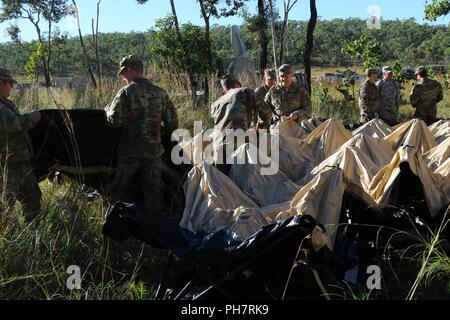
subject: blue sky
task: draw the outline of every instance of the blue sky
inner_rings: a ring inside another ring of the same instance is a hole
[[[102,0],[100,23],[99,27],[101,32],[114,32],[145,31],[152,27],[156,19],[163,17],[170,13],[170,5],[169,0],[151,0],[145,5],[138,5],[135,0]],[[321,19],[345,18],[352,17],[367,18],[371,15],[368,11],[369,7],[373,5],[380,7],[382,19],[404,19],[413,17],[419,22],[424,22],[424,8],[425,0],[317,0],[318,11]],[[180,22],[189,22],[202,25],[203,21],[200,16],[197,0],[175,0]],[[91,31],[91,20],[96,14],[96,0],[77,0],[79,8],[83,34]],[[291,13],[291,18],[298,20],[307,20],[309,16],[309,0],[299,0]],[[35,39],[35,31],[32,25],[26,21],[16,21],[22,30],[22,38],[26,40]],[[66,31],[73,35],[77,34],[76,24],[74,18],[66,18],[59,23],[59,27],[62,31]],[[242,22],[241,17],[230,17],[232,18],[215,19],[211,22],[226,25],[238,24]],[[9,41],[5,31],[9,23],[0,23],[0,42]],[[450,14],[446,17],[438,19],[437,24],[450,24]],[[250,8],[255,6],[256,0],[250,0],[248,5]],[[276,0],[281,12],[282,10],[283,0]]]

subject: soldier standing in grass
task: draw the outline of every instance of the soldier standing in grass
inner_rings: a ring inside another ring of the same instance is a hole
[[[376,118],[380,113],[379,96],[378,89],[375,83],[377,76],[377,70],[372,68],[366,70],[366,74],[367,78],[363,83],[359,91],[359,102],[361,118],[361,123],[365,123],[370,121]]]
[[[312,114],[311,98],[308,92],[300,82],[294,78],[291,66],[287,64],[280,66],[279,73],[280,82],[271,88],[265,97],[265,101],[272,109],[278,118],[287,117],[299,122],[309,119]]]
[[[8,100],[11,94],[13,87],[17,82],[13,79],[10,73],[7,69],[0,67],[0,171],[0,186],[2,210],[8,210],[17,200],[21,203],[26,222],[29,222],[39,215],[41,202],[41,191],[39,187],[37,179],[33,171],[32,166],[33,149],[28,132],[41,120],[41,113],[37,111],[22,115],[12,101]]]
[[[131,191],[141,193],[142,201],[137,203],[148,211],[160,213],[163,205],[163,185],[161,174],[163,149],[161,135],[162,128],[165,136],[170,136],[178,127],[178,120],[176,110],[166,91],[158,87],[144,77],[144,66],[142,60],[134,55],[129,55],[120,62],[119,74],[128,84],[120,90],[110,105],[105,108],[108,124],[113,127],[121,127],[121,133],[117,153],[117,167],[111,188],[113,202],[130,202]],[[137,185],[132,184],[136,181]]]
[[[377,86],[379,95],[380,103],[380,118],[384,121],[391,126],[398,124],[399,120],[399,109],[401,100],[400,95],[399,88],[396,82],[393,78],[392,67],[386,66],[382,68],[383,74],[383,79],[377,82]]]
[[[416,109],[414,117],[425,121],[427,125],[430,125],[437,121],[437,103],[443,100],[443,90],[442,86],[438,81],[428,78],[428,73],[426,67],[419,67],[416,71],[416,75],[418,82],[413,88],[411,93],[410,100],[412,106]]]

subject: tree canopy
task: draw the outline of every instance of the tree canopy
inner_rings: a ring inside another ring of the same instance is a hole
[[[382,21],[382,28],[378,30],[368,30],[364,19],[346,19],[318,20],[315,32],[315,44],[312,55],[312,66],[334,66],[338,67],[352,65],[356,62],[363,63],[363,59],[357,61],[349,54],[341,52],[342,48],[347,44],[364,36],[377,42],[380,48],[380,62],[385,63],[399,60],[404,65],[435,64],[450,64],[450,26],[439,25],[435,26],[417,23],[414,19],[402,20]],[[99,51],[103,73],[107,76],[112,76],[116,74],[118,61],[124,56],[132,53],[142,56],[147,63],[151,63],[155,58],[151,51],[152,44],[159,29],[155,28],[146,32],[116,33],[100,33],[98,41]],[[77,37],[69,38],[60,33],[57,40],[52,42],[52,62],[50,68],[53,76],[65,76],[85,74],[82,51]],[[12,42],[0,44],[0,64],[19,74],[25,74],[25,66],[29,62],[29,58],[38,46],[33,42],[24,42],[20,44]],[[285,54],[285,62],[299,66],[303,64],[303,58],[301,52],[305,46],[307,21],[290,21],[287,27]],[[233,52],[230,41],[230,30],[228,26],[211,25],[211,40],[213,53],[222,58],[233,57]],[[251,24],[244,23],[241,27],[241,32],[250,52],[250,58],[258,64],[260,57],[260,47],[257,34]],[[203,31],[204,26],[197,26],[189,25],[189,30],[195,31],[196,36],[199,31]],[[89,58],[94,59],[94,52],[91,46],[87,46]],[[86,44],[91,42],[91,36],[85,36]],[[195,45],[200,44],[205,40],[199,39]],[[268,64],[272,64],[272,58],[270,54]],[[273,49],[270,41],[269,50]]]

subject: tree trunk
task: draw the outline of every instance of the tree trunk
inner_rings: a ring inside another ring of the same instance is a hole
[[[194,74],[190,74],[189,77],[190,82],[191,98],[192,105],[193,109],[196,109],[197,105],[197,84],[198,78],[195,77]]]
[[[52,28],[52,24],[51,19],[49,19],[48,24],[48,33],[47,52],[47,59],[46,63],[47,69],[45,73],[46,85],[48,87],[52,86],[51,85],[50,65],[52,52],[51,42]]]
[[[210,36],[210,17],[208,13],[207,12],[205,5],[204,0],[199,0],[201,11],[205,24],[205,39],[207,47],[207,53],[208,63],[207,74],[205,78],[205,94],[204,99],[205,97],[205,102],[207,105],[209,98],[209,81],[208,77],[210,72],[212,72],[212,48]]]
[[[275,28],[275,20],[273,6],[273,0],[267,0],[269,1],[269,5],[271,18],[272,39],[273,49],[273,58],[274,68],[277,69],[278,67],[276,51],[276,40],[275,35],[276,37]]]
[[[268,48],[269,40],[267,34],[267,20],[265,4],[265,0],[258,0],[258,27],[260,51],[260,74],[263,75],[264,71],[267,67],[268,59]]]
[[[315,0],[310,0],[310,20],[308,24],[307,33],[307,38],[306,47],[304,53],[304,60],[306,79],[306,84],[310,94],[312,90],[311,81],[312,74],[311,59],[311,55],[313,50],[314,44],[314,33],[317,22],[317,9]]]
[[[284,37],[287,23],[285,19],[283,22],[282,29],[280,33],[280,49],[278,61],[279,61],[280,65],[283,64],[284,53],[284,49],[285,39]]]
[[[174,0],[170,0],[171,7],[172,11],[172,14],[174,18],[176,31],[178,36],[180,36],[180,31],[178,18],[175,5]]]
[[[90,76],[93,84],[96,89],[97,85],[96,80],[91,67],[89,61],[85,45],[83,40],[80,23],[79,19],[78,8],[76,4],[75,0],[71,0],[76,10],[79,38],[82,49],[85,65]]]
[[[97,74],[99,85],[101,84],[101,78],[102,80],[101,73],[101,64],[99,56],[98,45],[99,24],[100,8],[101,0],[98,0],[97,5],[97,11],[95,37],[95,50],[97,69]]]
[[[47,88],[51,87],[51,81],[49,73],[49,69],[47,63],[46,53],[43,53],[41,57],[42,65],[44,70],[44,74],[46,85]],[[44,42],[42,38],[41,31],[40,27],[39,27],[38,23],[35,23],[32,21],[36,29],[37,34],[38,36],[38,40],[42,49],[44,46]]]

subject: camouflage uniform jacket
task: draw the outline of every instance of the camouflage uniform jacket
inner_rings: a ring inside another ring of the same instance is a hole
[[[379,113],[379,98],[378,89],[375,83],[367,79],[363,83],[359,91],[359,102],[361,117],[362,122],[369,121],[375,118],[375,114]]]
[[[266,96],[270,89],[270,87],[264,84],[263,84],[255,90],[255,97],[261,101],[265,102],[264,101],[265,97]]]
[[[388,122],[394,123],[398,121],[399,119],[400,95],[398,86],[395,80],[386,80],[382,79],[376,83],[379,95],[380,103],[380,114],[382,119]]]
[[[149,80],[143,78],[136,80],[130,84],[122,88],[118,93],[111,104],[105,108],[108,124],[113,127],[121,127],[122,131],[118,149],[118,154],[125,154],[131,157],[152,159],[159,158],[163,152],[161,137],[161,130],[163,125],[164,135],[170,137],[173,131],[178,129],[178,120],[176,110],[169,97],[166,91],[152,84]]]
[[[268,85],[263,84],[255,90],[255,96],[259,104],[260,103],[265,104],[265,97],[270,89],[272,87],[266,86]],[[262,124],[265,122],[260,118],[259,118],[257,114],[255,114],[253,119],[253,123],[259,123],[260,125],[261,126],[267,129],[268,129],[268,127],[264,127],[264,125],[270,125],[270,123]],[[267,106],[267,108],[269,108],[270,109],[271,108]]]
[[[258,115],[263,122],[263,125],[267,128],[272,117],[272,112],[268,106],[256,98],[254,92],[247,88],[238,88],[229,90],[229,91],[215,102],[211,107],[211,115],[214,121],[215,129],[222,131],[228,129],[241,129],[245,131],[249,129],[254,118],[254,115]]]
[[[307,90],[295,79],[290,87],[286,89],[280,83],[270,89],[265,98],[265,102],[270,106],[276,115],[280,117],[284,116],[288,117],[294,113],[298,114],[299,121],[309,119],[312,114],[311,98]]]
[[[436,118],[437,112],[437,108],[436,104],[443,100],[443,90],[442,86],[438,81],[430,79],[426,79],[423,81],[418,83],[413,87],[412,92],[410,97],[410,101],[413,107],[416,108],[416,115],[420,116],[423,115],[428,115]]]
[[[33,113],[29,114],[21,115],[17,108],[10,100],[4,99],[0,99],[0,153],[2,163],[7,158],[8,163],[29,162],[33,155],[33,149],[30,137],[29,138],[28,131],[30,130],[37,124],[37,120]]]

